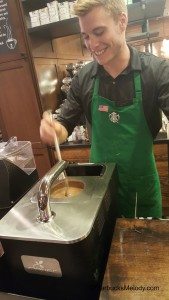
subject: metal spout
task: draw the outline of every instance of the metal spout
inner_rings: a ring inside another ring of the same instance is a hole
[[[39,215],[37,218],[37,221],[47,223],[45,222],[49,222],[52,219],[55,214],[51,211],[50,204],[50,200],[49,198],[50,194],[50,190],[51,186],[54,181],[63,171],[67,166],[68,164],[69,163],[64,161],[60,161],[55,165],[54,165],[50,171],[42,178],[37,195],[37,201],[38,205]]]

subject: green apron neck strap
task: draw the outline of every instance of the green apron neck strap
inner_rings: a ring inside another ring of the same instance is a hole
[[[97,96],[99,91],[99,79],[97,76],[94,81],[94,85],[93,96]]]
[[[139,72],[134,72],[134,78],[135,92],[138,93],[136,92],[141,92],[142,91],[141,84],[141,77]]]

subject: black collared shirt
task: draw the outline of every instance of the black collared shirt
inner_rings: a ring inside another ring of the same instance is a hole
[[[130,61],[128,67],[114,79],[95,61],[88,64],[79,71],[73,79],[67,99],[61,107],[58,119],[67,129],[70,135],[75,126],[77,125],[78,120],[83,112],[91,126],[91,104],[95,77],[100,78],[99,91],[100,96],[116,102],[116,105],[121,106],[131,105],[135,95],[134,82],[134,73],[135,71],[139,72],[141,76],[143,107],[146,120],[153,138],[155,138],[161,127],[161,109],[169,120],[169,62],[165,59],[157,57],[149,53],[141,52],[130,46]]]

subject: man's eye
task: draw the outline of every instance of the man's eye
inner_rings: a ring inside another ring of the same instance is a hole
[[[93,33],[97,36],[101,36],[104,32],[104,30],[98,30]]]

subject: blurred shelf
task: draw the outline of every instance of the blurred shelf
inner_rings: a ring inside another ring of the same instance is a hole
[[[60,21],[52,23],[39,26],[31,28],[28,28],[29,35],[30,34],[32,34],[37,35],[44,38],[55,38],[67,36],[75,34],[80,33],[79,23],[78,22],[78,18],[74,17],[76,18],[67,19]]]
[[[149,19],[156,18],[162,16],[163,16],[166,0],[147,0],[143,1],[143,0],[142,1],[128,5],[128,14],[129,24],[136,23],[139,21]]]
[[[165,5],[166,0],[143,0],[136,3],[130,4],[128,6],[128,13],[129,25],[137,23],[144,23],[145,20],[159,17],[163,16]],[[68,19],[40,26],[34,27],[28,27],[28,31],[30,35],[37,35],[47,39],[62,37],[75,34],[80,33],[79,23],[77,17]],[[48,0],[38,0],[34,1],[30,0],[21,0],[23,3],[24,11],[28,16],[28,11],[44,7]]]
[[[159,32],[141,32],[143,33],[139,33],[135,35],[127,36],[126,38],[127,42],[137,41],[142,40],[155,38],[159,36]]]

